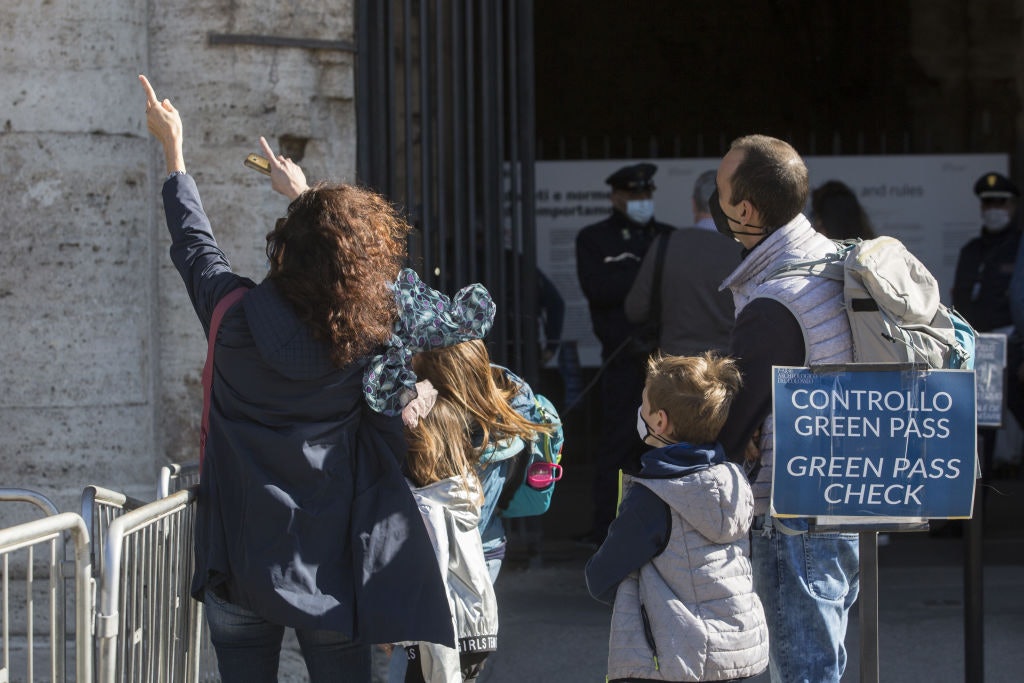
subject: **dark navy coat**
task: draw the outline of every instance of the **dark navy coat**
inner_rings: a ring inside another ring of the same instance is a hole
[[[332,366],[326,344],[317,340],[271,281],[255,284],[234,274],[214,238],[192,177],[178,174],[168,178],[163,187],[164,208],[172,240],[171,257],[182,278],[201,323],[207,330],[217,301],[239,285],[253,288],[225,314],[217,337],[209,430],[197,511],[196,568],[191,591],[200,601],[208,588],[271,622],[298,628],[335,630],[369,643],[420,640],[453,645],[454,640],[445,589],[425,527],[399,466],[406,449],[400,417],[387,418],[371,411],[361,395],[364,360],[341,369]]]
[[[576,262],[578,279],[582,290],[587,299],[594,333],[602,344],[602,357],[607,359],[638,326],[627,321],[624,309],[624,301],[634,282],[647,249],[656,235],[672,229],[669,225],[651,220],[647,225],[639,225],[617,210],[613,210],[607,219],[581,229],[576,238]]]
[[[952,291],[953,306],[980,332],[987,332],[1013,324],[1010,308],[1009,287],[1013,273],[1021,234],[1014,219],[1008,227],[998,231],[982,230],[981,234],[964,245],[959,253]]]

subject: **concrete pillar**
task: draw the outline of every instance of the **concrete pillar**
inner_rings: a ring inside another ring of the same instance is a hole
[[[0,170],[4,191],[0,195],[0,321],[0,478],[6,486],[33,487],[55,497],[66,510],[87,483],[135,484],[151,474],[154,460],[152,384],[150,199],[147,192],[148,145],[140,136],[141,108],[130,106],[137,96],[130,72],[144,64],[147,49],[146,4],[123,0],[56,0],[47,4],[23,3],[6,7],[0,19]]]

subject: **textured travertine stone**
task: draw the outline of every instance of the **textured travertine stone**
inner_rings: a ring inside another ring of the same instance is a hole
[[[93,483],[152,499],[159,467],[167,462],[194,460],[201,403],[200,379],[206,340],[179,278],[169,263],[160,190],[165,170],[157,147],[145,130],[142,95],[135,76],[146,72],[160,96],[170,98],[182,113],[186,132],[186,162],[199,185],[217,236],[237,271],[259,281],[266,271],[265,235],[287,206],[264,179],[241,165],[246,152],[257,151],[259,134],[276,146],[283,135],[307,140],[303,165],[310,179],[354,180],[355,130],[353,55],[346,52],[258,46],[210,46],[209,33],[248,34],[354,41],[351,1],[293,3],[224,1],[140,3],[129,0],[54,0],[10,5],[0,16],[0,174],[5,192],[0,197],[0,330],[0,485],[35,488],[52,497],[62,509],[76,509],[81,488]],[[11,510],[5,521],[23,521],[32,515]]]

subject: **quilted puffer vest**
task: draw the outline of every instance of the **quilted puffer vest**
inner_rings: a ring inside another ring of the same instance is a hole
[[[795,316],[802,330],[806,352],[805,365],[853,362],[852,335],[843,302],[843,286],[841,282],[813,276],[790,276],[768,280],[785,261],[817,259],[835,250],[834,244],[812,228],[808,220],[801,214],[771,234],[752,252],[722,284],[722,288],[729,288],[733,293],[737,317],[753,299],[767,298],[779,301]],[[768,513],[773,461],[773,419],[770,413],[763,422],[760,445],[762,467],[753,486],[755,501],[755,515]]]
[[[621,582],[616,595],[609,642],[608,681],[710,681],[752,677],[766,668],[768,660],[768,632],[762,605],[753,589],[747,532],[752,516],[753,499],[743,471],[734,463],[723,463],[684,477],[671,479],[634,479],[632,485],[646,486],[668,505],[671,522],[670,537],[663,552]]]

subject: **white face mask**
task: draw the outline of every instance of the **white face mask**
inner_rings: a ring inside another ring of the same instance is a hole
[[[642,199],[640,200],[628,200],[626,206],[626,213],[631,220],[642,225],[646,225],[652,218],[654,214],[654,199]]]
[[[996,208],[984,209],[982,214],[984,227],[990,230],[999,230],[1007,226],[1010,221],[1010,212],[1006,209]]]
[[[639,436],[642,441],[646,441],[646,439],[649,434],[649,429],[642,415],[642,406],[637,409],[637,431]]]
[[[642,412],[642,404],[637,411],[637,431],[639,436],[644,443],[647,443],[647,439],[651,437],[667,445],[671,445],[673,443],[662,436],[652,432],[643,417]]]

